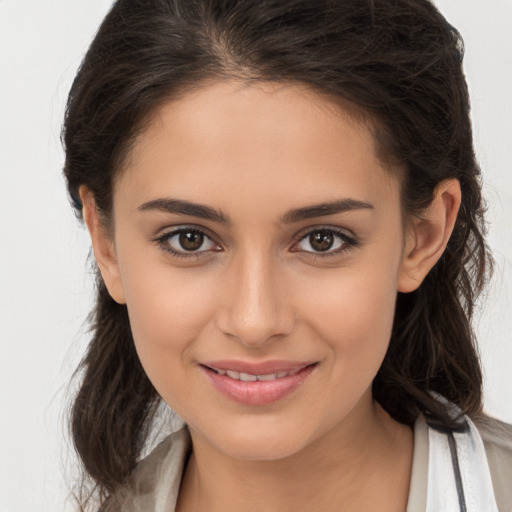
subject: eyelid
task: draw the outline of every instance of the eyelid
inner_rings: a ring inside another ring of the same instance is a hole
[[[161,250],[172,255],[172,256],[186,258],[198,258],[207,256],[212,252],[219,252],[223,249],[218,249],[220,245],[214,236],[206,228],[190,224],[182,224],[162,229],[157,236],[151,239],[151,241],[157,244]],[[199,233],[216,245],[217,249],[210,250],[212,249],[192,251],[179,251],[174,249],[169,245],[164,244],[178,234],[188,231],[193,231]]]
[[[188,230],[193,231],[197,231],[214,240],[216,237],[216,235],[210,231],[210,229],[200,225],[191,224],[184,224],[168,225],[158,230],[156,235],[154,236],[154,240],[167,236]]]
[[[299,252],[316,257],[324,257],[335,256],[357,247],[361,245],[361,242],[352,231],[340,227],[325,225],[320,225],[307,228],[298,233],[295,237],[291,248],[292,252]],[[321,231],[330,232],[342,239],[343,244],[340,248],[333,250],[330,249],[325,251],[308,251],[296,249],[292,250],[297,244],[313,234]]]
[[[162,229],[158,235],[150,240],[157,244],[161,250],[175,257],[182,258],[198,258],[211,256],[211,252],[220,252],[224,250],[221,245],[217,240],[215,235],[211,234],[210,230],[201,226],[190,224],[180,224]],[[335,256],[348,251],[361,245],[361,242],[352,231],[337,226],[325,225],[320,225],[316,226],[310,226],[302,230],[294,236],[290,251],[318,257],[324,257]],[[164,245],[167,241],[178,234],[187,231],[194,231],[200,233],[217,246],[214,250],[182,251],[175,250],[169,245]],[[330,249],[323,251],[310,251],[294,249],[298,244],[312,234],[321,231],[331,232],[342,240],[342,246],[334,250]]]

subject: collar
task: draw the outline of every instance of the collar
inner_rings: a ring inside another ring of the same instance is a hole
[[[470,419],[465,417],[466,428],[459,431],[440,430],[428,425],[421,415],[414,425],[414,451],[409,498],[407,512],[425,511],[430,512],[498,512],[493,489],[490,472],[483,442],[478,430]]]
[[[414,425],[414,452],[407,512],[498,512],[493,490],[489,468],[482,439],[474,424],[466,417],[467,428],[459,432],[437,430],[427,424],[424,417],[420,416]],[[173,512],[175,508],[185,464],[191,449],[191,442],[188,430],[185,426],[166,438],[136,469],[136,480],[135,498],[131,500],[130,507],[121,510],[142,510],[156,512]]]

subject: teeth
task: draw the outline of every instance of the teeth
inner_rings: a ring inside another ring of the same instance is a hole
[[[258,375],[257,377],[259,381],[268,381],[273,380],[277,377],[277,373],[271,373],[273,374]]]
[[[259,375],[250,374],[243,372],[238,372],[230,370],[226,370],[218,369],[214,370],[220,375],[226,375],[231,378],[237,380],[248,382],[263,381],[269,381],[294,375],[298,373],[302,368],[300,368],[290,371],[280,371],[275,373]]]
[[[252,382],[258,380],[258,377],[255,375],[253,375],[241,372],[240,375],[240,380],[243,381]]]

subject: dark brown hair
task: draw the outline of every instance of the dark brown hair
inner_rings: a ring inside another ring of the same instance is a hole
[[[66,156],[64,171],[73,203],[80,214],[78,187],[84,183],[93,191],[99,210],[107,220],[111,210],[114,179],[135,138],[152,112],[169,99],[205,82],[233,78],[249,81],[282,81],[302,83],[370,118],[381,158],[403,169],[402,204],[406,216],[419,215],[430,203],[437,185],[446,178],[458,178],[462,191],[462,205],[447,250],[416,292],[397,296],[395,320],[389,350],[373,384],[373,395],[395,419],[411,425],[421,412],[432,422],[448,427],[455,422],[446,404],[433,396],[439,393],[473,418],[482,411],[482,377],[471,324],[475,300],[486,281],[491,261],[485,245],[479,169],[473,151],[467,87],[462,69],[463,45],[460,35],[427,0],[117,0],[101,26],[84,59],[70,92],[63,133]],[[92,315],[92,339],[79,369],[81,386],[72,406],[72,435],[86,473],[90,476],[103,503],[127,482],[138,459],[159,397],[142,369],[134,348],[126,307],[112,301],[98,273],[96,307]],[[81,497],[81,507],[86,507],[87,496]]]

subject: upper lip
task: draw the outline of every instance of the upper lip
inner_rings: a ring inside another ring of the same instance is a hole
[[[238,360],[221,360],[219,361],[205,362],[201,365],[217,370],[229,370],[241,373],[245,373],[255,375],[266,375],[284,371],[289,372],[296,370],[300,370],[310,365],[315,363],[315,361],[298,361],[276,360],[272,360],[261,362],[253,362]]]

